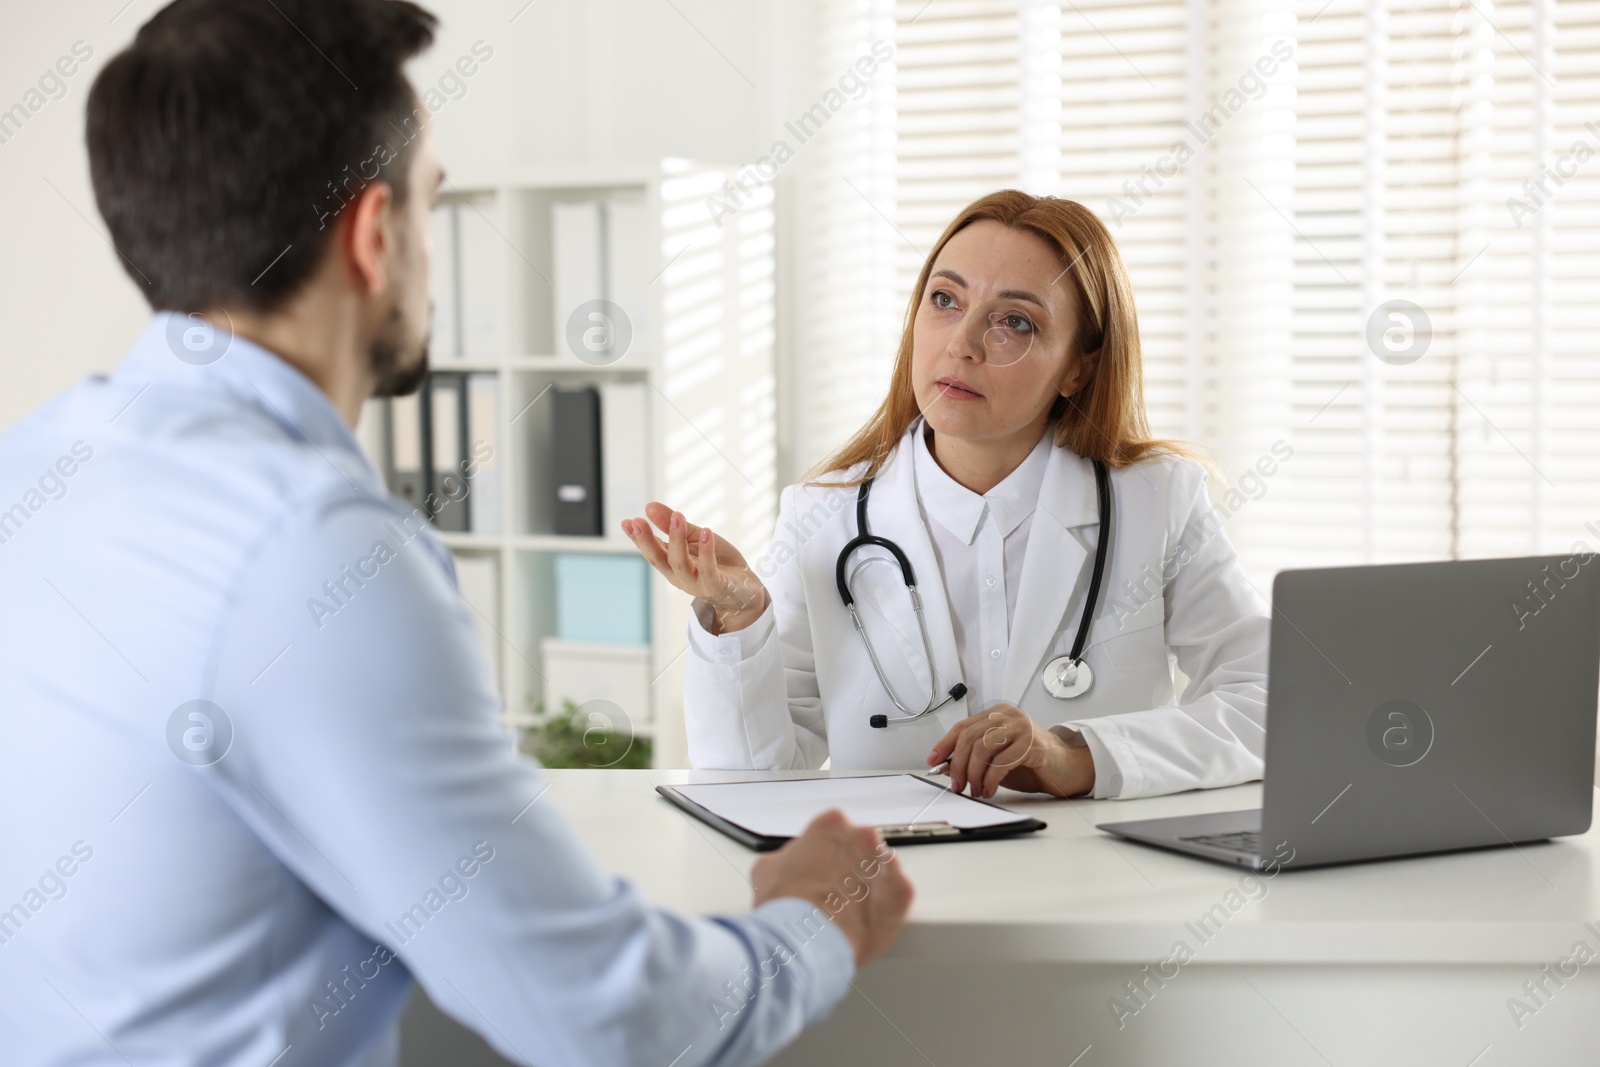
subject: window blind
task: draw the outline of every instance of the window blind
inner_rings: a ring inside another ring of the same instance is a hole
[[[1206,445],[1219,461],[1229,531],[1260,587],[1281,567],[1566,550],[1579,536],[1600,547],[1600,352],[1593,323],[1600,242],[1600,3],[1568,0],[967,0],[829,0],[832,47],[860,47],[867,23],[896,43],[891,80],[831,155],[821,191],[828,251],[812,258],[818,280],[856,279],[832,345],[817,353],[860,404],[827,397],[798,436],[802,455],[853,431],[880,396],[911,284],[928,248],[961,205],[1006,185],[1078,199],[1097,211],[1116,237],[1132,275],[1141,318],[1147,403],[1155,432]]]
[[[1294,407],[1308,425],[1296,435],[1295,503],[1322,523],[1297,525],[1294,545],[1284,539],[1280,565],[1504,555],[1565,550],[1597,518],[1596,429],[1600,357],[1589,329],[1596,270],[1596,187],[1577,160],[1600,147],[1583,123],[1600,114],[1600,83],[1595,76],[1600,11],[1591,3],[1335,3],[1322,12],[1310,1],[1300,4],[1301,76],[1296,135],[1296,213],[1306,234],[1295,255]],[[1404,350],[1412,334],[1429,339],[1420,353]],[[1393,352],[1374,321],[1395,330]],[[1564,155],[1569,176],[1548,178]],[[1395,299],[1416,307],[1388,310]]]
[[[878,64],[860,99],[846,103],[802,145],[796,165],[804,177],[798,188],[796,239],[804,251],[794,334],[799,351],[786,375],[797,396],[788,406],[793,425],[792,475],[798,478],[835,449],[870,416],[886,391],[896,338],[893,280],[893,235],[886,218],[894,205],[896,57]],[[820,0],[816,54],[818,102],[837,89],[837,79],[862,57],[892,49],[896,37],[893,0]]]

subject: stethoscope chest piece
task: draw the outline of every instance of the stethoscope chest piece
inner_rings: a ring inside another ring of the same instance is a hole
[[[1043,671],[1043,685],[1052,696],[1061,699],[1069,699],[1081,695],[1091,687],[1093,680],[1093,673],[1087,662],[1068,656],[1060,656],[1050,661]]]

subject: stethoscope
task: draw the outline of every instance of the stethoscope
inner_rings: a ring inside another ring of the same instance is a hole
[[[869,533],[866,510],[873,479],[867,478],[859,487],[856,511],[858,534],[843,547],[836,562],[836,584],[841,598],[862,641],[880,681],[898,711],[898,715],[874,714],[869,721],[872,728],[886,728],[889,724],[913,721],[965,696],[968,687],[959,681],[940,699],[937,680],[930,669],[934,658],[912,565],[902,549],[890,539]],[[847,577],[846,570],[850,556],[859,549],[872,546],[886,550],[898,564],[918,622],[925,659],[930,667],[929,695],[921,710],[914,710],[902,702],[890,684],[855,606],[849,580],[873,559],[863,560]],[[1094,460],[1099,516],[1095,557],[1088,594],[1071,653],[1052,659],[1043,669],[1042,684],[1057,699],[1073,699],[1088,691],[1093,681],[1093,672],[1082,658],[1098,600],[1111,534],[1111,508],[1108,471],[1103,461]]]

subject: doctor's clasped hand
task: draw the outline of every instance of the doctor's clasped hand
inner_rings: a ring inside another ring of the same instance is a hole
[[[1013,705],[1000,702],[952,727],[930,752],[927,761],[930,766],[948,762],[949,787],[959,793],[969,786],[972,797],[992,798],[1001,786],[1025,792],[1042,792],[1065,798],[1090,792],[1095,785],[1095,771],[1089,748],[1071,743],[1039,723]]]

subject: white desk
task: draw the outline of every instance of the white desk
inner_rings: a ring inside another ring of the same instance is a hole
[[[995,1064],[1100,1067],[1104,1065],[1417,1065],[1590,1064],[1599,1060],[1600,944],[1600,902],[1593,875],[1600,833],[1513,848],[1261,876],[1107,837],[1093,822],[1252,807],[1259,803],[1258,784],[1228,789],[1130,801],[1056,801],[1003,792],[998,801],[1049,823],[1047,831],[1010,840],[901,847],[897,852],[918,893],[906,932],[889,955],[863,972],[833,1016],[773,1062],[914,1067]],[[750,778],[743,772],[551,770],[551,796],[607,867],[636,882],[654,901],[693,913],[734,912],[749,908],[747,873],[756,855],[677,810],[654,793],[655,784]],[[1522,987],[1570,955],[1581,940],[1597,958],[1535,1001]],[[1181,939],[1193,951],[1190,963],[1161,966]],[[1515,996],[1535,1011],[1515,1022],[1507,1001]],[[1218,905],[1203,941],[1191,927]],[[1144,983],[1143,1002],[1128,993],[1127,982]],[[1119,1028],[1111,998],[1125,1006]]]

